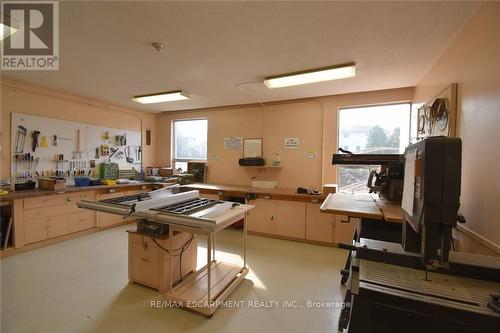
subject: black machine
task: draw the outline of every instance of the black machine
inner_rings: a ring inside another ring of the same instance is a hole
[[[239,161],[239,165],[242,166],[264,166],[265,164],[265,159],[261,157],[248,157],[246,158],[240,158]]]
[[[169,234],[169,225],[152,221],[144,220],[138,220],[137,223],[137,231],[145,234],[151,236],[165,236]]]
[[[461,140],[457,138],[430,137],[408,147],[405,151],[404,182],[402,205],[404,213],[403,224],[399,240],[373,239],[363,235],[363,224],[359,223],[353,244],[338,244],[343,248],[351,250],[347,268],[342,273],[344,283],[349,276],[345,299],[352,306],[343,308],[339,319],[339,329],[354,333],[374,332],[378,333],[404,331],[409,332],[498,332],[500,325],[500,314],[494,311],[498,304],[494,297],[500,291],[500,262],[498,258],[451,251],[452,245],[452,228],[456,226],[459,206],[461,174]]]
[[[437,137],[431,137],[407,148],[405,154],[407,158],[405,171],[410,173],[406,185],[408,189],[404,194],[405,203],[403,203],[404,217],[402,241],[402,246],[405,251],[421,253],[423,264],[429,266],[438,265],[448,262],[448,254],[451,248],[452,230],[457,224],[457,217],[460,204],[461,164],[461,140],[457,138]]]
[[[367,185],[371,193],[378,193],[390,201],[397,202],[401,201],[402,196],[404,169],[404,155],[396,154],[353,154],[352,152],[339,148],[339,150],[343,154],[334,154],[332,160],[332,165],[381,165],[380,173],[375,170],[372,170],[368,179]],[[373,183],[373,178],[375,178],[375,183]]]

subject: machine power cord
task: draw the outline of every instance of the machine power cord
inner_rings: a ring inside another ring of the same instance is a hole
[[[189,239],[183,246],[179,248],[173,249],[172,257],[180,256],[179,257],[179,265],[180,277],[180,281],[183,281],[184,278],[182,272],[182,256],[183,254],[191,244],[193,240],[194,239],[198,237],[198,236],[194,237],[194,233],[192,233]],[[158,241],[151,236],[149,235],[147,236],[161,249],[170,255],[170,251],[157,242]],[[178,251],[180,251],[181,252],[177,254],[173,254]]]

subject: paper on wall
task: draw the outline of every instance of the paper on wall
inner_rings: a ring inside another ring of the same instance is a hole
[[[414,150],[407,153],[405,157],[405,163],[404,182],[402,202],[402,206],[403,210],[407,212],[411,217],[413,214],[414,190],[415,190],[415,163],[417,154],[417,150]]]
[[[224,137],[224,149],[241,149],[243,145],[243,138],[241,137]]]
[[[285,138],[284,141],[284,149],[299,149],[299,138],[295,137],[290,137],[292,138]]]

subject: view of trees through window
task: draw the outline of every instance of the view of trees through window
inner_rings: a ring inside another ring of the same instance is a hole
[[[339,147],[354,153],[373,154],[401,154],[409,143],[410,127],[410,119],[411,107],[410,103],[405,103],[401,104],[397,104],[339,109]],[[379,169],[379,166],[357,165],[339,165],[339,190],[343,192],[353,193],[358,192],[368,192],[367,181],[370,171],[374,169]]]
[[[208,121],[205,119],[194,119],[192,120],[182,120],[174,121],[172,126],[173,130],[173,162],[176,169],[180,168],[183,172],[187,170],[187,161],[194,160],[206,160],[207,156],[207,129]]]

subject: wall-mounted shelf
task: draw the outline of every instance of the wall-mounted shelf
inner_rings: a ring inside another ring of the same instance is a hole
[[[266,169],[280,169],[283,167],[281,166],[267,166],[263,165],[265,166],[243,166],[241,167],[249,168]]]

